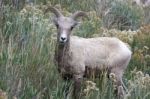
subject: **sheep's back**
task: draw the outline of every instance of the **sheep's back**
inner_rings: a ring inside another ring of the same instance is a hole
[[[97,67],[101,69],[104,68],[108,68],[106,67],[111,65],[109,64],[118,64],[115,62],[118,62],[124,56],[126,56],[126,52],[128,54],[130,54],[130,50],[129,49],[126,45],[126,44],[119,40],[120,39],[107,37],[89,38],[82,38],[74,36],[72,37],[71,38],[71,50],[73,54],[74,57],[78,58],[78,62],[83,64],[88,67],[93,68]]]

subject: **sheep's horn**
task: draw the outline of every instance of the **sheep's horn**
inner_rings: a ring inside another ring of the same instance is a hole
[[[55,17],[59,17],[63,16],[59,10],[54,7],[50,7],[52,6],[48,7],[45,11],[46,14],[48,11],[54,12],[53,13],[57,16]]]
[[[77,11],[79,12],[75,12],[71,17],[72,19],[76,20],[77,18],[82,16],[88,18],[87,14],[86,13],[82,11]]]

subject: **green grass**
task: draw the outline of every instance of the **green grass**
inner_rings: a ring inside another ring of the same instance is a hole
[[[19,99],[32,99],[34,96],[38,99],[64,99],[64,92],[65,86],[70,85],[72,86],[72,82],[67,83],[62,80],[57,70],[57,66],[55,65],[53,61],[56,37],[57,33],[55,28],[52,22],[52,18],[53,14],[49,13],[45,14],[45,16],[43,12],[45,7],[44,5],[38,5],[32,6],[26,5],[23,9],[18,11],[12,7],[5,5],[3,9],[3,14],[4,12],[3,19],[2,28],[0,28],[0,89],[7,93],[9,99],[12,99],[13,95]],[[132,91],[128,93],[130,94],[127,99],[149,99],[150,86],[146,83],[150,80],[150,78],[144,75],[138,75],[137,71],[140,70],[145,73],[150,73],[149,62],[149,58],[141,58],[145,56],[150,54],[148,50],[143,49],[144,46],[148,46],[150,49],[149,43],[150,35],[146,36],[141,36],[135,37],[135,42],[131,43],[132,49],[136,53],[132,59],[127,70],[123,79],[128,88]],[[113,92],[113,86],[111,80],[109,82],[105,74],[100,79],[95,79],[96,87],[100,90],[92,90],[87,94],[85,95],[85,99],[115,99]],[[74,30],[74,35],[78,35],[84,37],[91,37],[95,34],[99,34],[99,31],[102,24],[101,19],[97,17],[94,11],[89,13],[91,19],[87,20],[85,19],[83,23]],[[65,8],[70,11],[75,11],[80,8],[89,11],[88,5],[89,1],[88,2],[82,1],[81,4],[78,1],[76,5],[71,4],[71,0],[68,0],[66,4],[63,2],[59,3]],[[85,82],[82,89],[83,91],[87,88]],[[52,3],[53,4],[57,3],[57,1],[53,0]],[[144,85],[139,81],[145,81]],[[137,68],[137,70],[133,72],[134,68]],[[86,6],[80,6],[86,3]],[[70,91],[73,90],[71,86]],[[71,6],[67,6],[68,3]],[[143,52],[137,52],[141,50]],[[93,78],[89,79],[93,81]],[[67,13],[68,12],[64,9]],[[92,10],[92,8],[89,9]]]

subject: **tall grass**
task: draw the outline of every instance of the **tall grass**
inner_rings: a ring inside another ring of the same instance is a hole
[[[40,4],[38,5],[25,5],[24,8],[18,11],[14,7],[7,5],[3,6],[3,23],[2,27],[0,31],[0,88],[5,92],[9,99],[15,97],[19,99],[30,99],[34,98],[39,99],[64,99],[64,90],[69,84],[71,87],[73,82],[66,82],[62,80],[53,61],[55,45],[56,37],[57,33],[55,28],[52,22],[52,14],[50,13],[44,14],[45,5]],[[141,98],[149,99],[150,95],[149,94],[150,88],[149,83],[150,79],[148,75],[150,73],[149,62],[150,47],[149,43],[150,37],[150,29],[146,27],[140,30],[137,34],[133,36],[131,42],[129,42],[132,47],[133,52],[133,57],[128,69],[125,73],[124,81],[127,86],[129,91],[126,97],[129,99],[143,99]],[[55,4],[59,3],[67,9],[62,9],[68,14],[71,14],[65,10],[73,11],[74,10],[83,9],[87,11],[90,9],[89,14],[90,19],[86,20],[77,27],[74,31],[74,35],[78,35],[84,37],[103,36],[103,32],[107,36],[111,34],[110,36],[119,36],[119,38],[128,42],[129,37],[132,32],[125,36],[121,31],[114,30],[119,34],[112,33],[110,29],[110,31],[107,30],[100,33],[101,29],[102,20],[97,16],[96,12],[92,10],[92,7],[87,8],[90,5],[89,0],[80,2],[78,1],[70,0],[62,2],[61,0],[52,0],[50,4]],[[93,79],[95,78],[88,79],[96,82],[96,86],[92,81],[91,83],[95,85],[95,89],[90,89],[89,83],[85,82],[82,89],[85,99],[115,99],[113,92],[113,86],[112,82],[108,80],[106,73],[104,73],[100,79]],[[141,69],[143,72],[148,74],[146,75],[141,72],[136,72]],[[72,91],[72,86],[69,90]],[[123,31],[126,33],[129,31]],[[137,67],[137,70],[133,69]],[[73,4],[76,2],[76,5]],[[88,89],[88,91],[84,90]],[[87,6],[81,6],[86,5]],[[1,90],[0,93],[1,96]]]

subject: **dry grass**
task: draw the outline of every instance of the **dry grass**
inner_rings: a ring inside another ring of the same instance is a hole
[[[55,44],[56,36],[56,29],[52,22],[52,18],[53,14],[49,13],[44,15],[43,11],[48,6],[40,4],[32,6],[27,5],[20,11],[16,10],[12,7],[5,5],[3,9],[4,13],[3,20],[3,25],[0,29],[0,89],[4,90],[0,92],[0,97],[7,97],[11,99],[13,97],[16,99],[30,99],[34,98],[39,99],[64,99],[64,90],[66,86],[71,85],[72,87],[72,82],[68,83],[64,82],[60,77],[57,71],[57,66],[55,66],[53,61]],[[123,79],[128,89],[127,99],[145,99],[149,99],[150,95],[149,94],[150,88],[149,84],[150,64],[150,29],[149,25],[143,26],[138,30],[134,31],[122,31],[114,29],[110,30],[103,28],[101,28],[102,24],[102,20],[92,8],[94,7],[88,8],[88,3],[83,0],[81,4],[87,4],[86,6],[81,7],[81,9],[88,9],[87,12],[90,8],[91,11],[88,12],[90,20],[84,20],[84,22],[74,30],[74,35],[78,35],[84,37],[107,36],[113,36],[117,37],[130,44],[131,48],[133,52],[133,56]],[[85,82],[85,87],[84,85],[82,89],[84,93],[86,99],[115,99],[113,92],[113,86],[112,82],[108,80],[107,75],[104,73],[100,80],[98,79],[91,78],[90,81]],[[67,11],[74,11],[80,8],[79,2],[77,1],[74,9],[73,3],[68,7],[66,4],[73,2],[68,0],[65,5],[62,1],[61,7],[66,15],[71,14]],[[52,0],[51,4],[55,4],[59,0]],[[70,91],[73,90],[71,86]],[[97,82],[95,83],[91,81]],[[138,68],[135,70],[133,69]]]

